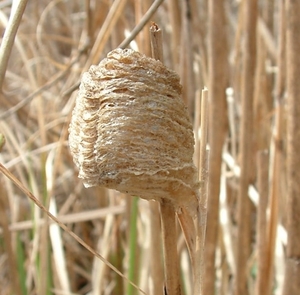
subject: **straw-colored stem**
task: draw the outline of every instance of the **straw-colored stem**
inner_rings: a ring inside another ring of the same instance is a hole
[[[100,58],[103,53],[103,49],[115,25],[122,14],[125,5],[127,1],[128,0],[117,0],[113,2],[113,3],[105,20],[104,24],[103,24],[92,48],[88,59],[85,66],[85,69],[88,69],[91,64],[96,64],[99,62]]]
[[[161,216],[162,228],[163,242],[164,256],[165,278],[165,287],[167,295],[181,295],[181,288],[179,270],[179,263],[177,249],[177,234],[176,227],[175,210],[173,204],[169,200],[165,199],[160,202]]]
[[[147,56],[150,56],[149,32],[148,28],[149,27],[145,26],[144,27],[140,34],[138,34],[136,40],[138,45],[139,51]],[[144,14],[146,13],[150,6],[152,1],[146,0],[139,0],[134,2],[135,4],[135,15],[136,23],[139,24]]]
[[[241,171],[238,195],[238,228],[236,250],[236,273],[234,291],[234,295],[247,294],[247,288],[246,284],[247,280],[247,263],[250,253],[250,226],[251,222],[250,215],[250,201],[248,197],[248,189],[253,171],[253,155],[252,150],[253,138],[253,97],[254,79],[256,56],[256,34],[257,12],[257,0],[252,1],[245,1],[243,9],[245,40],[243,50],[243,65],[241,83],[242,114],[241,119],[240,144],[240,155]]]
[[[269,165],[269,154],[265,151],[259,151],[257,158],[258,182],[259,201],[257,213],[257,222],[256,226],[257,234],[257,262],[258,266],[256,286],[256,290],[255,295],[261,295],[268,294],[267,291],[268,285],[266,284],[267,280],[267,234],[267,221],[266,216],[268,201],[268,184],[269,179],[268,175]]]
[[[227,127],[226,108],[226,100],[225,91],[227,84],[228,67],[227,62],[227,41],[226,37],[224,7],[225,1],[221,0],[213,0],[209,2],[209,27],[208,50],[209,82],[208,86],[209,104],[209,130],[210,134],[209,138],[210,154],[209,158],[208,185],[208,193],[209,197],[207,203],[208,210],[207,221],[206,239],[205,244],[205,267],[203,288],[207,294],[214,294],[215,278],[215,252],[216,248],[219,224],[219,205],[220,183],[222,155],[222,151]]]
[[[131,34],[117,47],[122,48],[126,48],[130,43],[144,27],[151,18],[158,8],[163,2],[163,0],[155,0],[151,6],[141,19],[139,24],[135,26],[135,27],[131,32]]]
[[[206,233],[207,206],[207,189],[208,173],[207,169],[208,165],[207,160],[208,160],[207,143],[208,116],[208,93],[207,89],[202,90],[201,109],[201,120],[200,153],[199,166],[200,176],[199,174],[201,184],[200,191],[199,210],[199,214],[197,219],[196,230],[196,237],[194,272],[194,295],[204,294],[203,289],[204,260],[205,233]]]
[[[300,201],[299,197],[300,193],[300,152],[300,106],[299,101],[300,85],[299,81],[300,71],[300,61],[299,57],[300,47],[300,41],[298,37],[299,33],[300,21],[299,17],[300,13],[300,2],[288,0],[286,8],[287,14],[287,72],[288,111],[287,134],[287,178],[288,182],[287,203],[287,222],[288,242],[286,250],[286,260],[285,277],[283,295],[294,295],[299,294],[300,286],[300,246]]]
[[[130,251],[129,252],[129,260],[128,279],[131,281],[135,281],[136,275],[136,260],[137,252],[136,254],[137,248],[137,226],[138,204],[138,198],[134,197],[131,203],[130,224],[129,246]],[[130,295],[134,294],[134,287],[129,283],[128,282],[127,290],[127,294]]]
[[[152,57],[156,59],[161,61],[163,64],[163,50],[162,33],[161,29],[156,25],[158,24],[153,23],[150,28],[150,33],[151,49]]]
[[[179,53],[180,37],[181,29],[180,31],[181,25],[181,19],[179,1],[177,0],[169,0],[168,2],[169,14],[170,22],[172,30],[172,38],[171,42],[172,54],[173,64],[176,70],[179,60]]]
[[[11,15],[1,43],[0,52],[0,90],[2,90],[2,86],[4,79],[10,54],[11,54],[13,44],[14,44],[15,37],[22,18],[22,16],[26,7],[27,3],[28,0],[20,0],[18,4],[16,4],[17,2],[18,1],[14,1]],[[13,7],[16,5],[18,6],[17,7]]]
[[[5,250],[7,254],[7,261],[9,273],[9,278],[12,282],[11,287],[11,293],[18,295],[22,294],[20,282],[20,274],[18,271],[16,258],[12,241],[12,234],[9,228],[9,224],[8,207],[8,201],[7,194],[4,188],[2,180],[0,183],[0,226],[2,227],[3,233],[2,239],[4,243]]]
[[[183,87],[183,99],[187,106],[190,116],[193,117],[194,113],[195,86],[195,75],[193,65],[193,41],[192,30],[191,13],[191,9],[189,1],[183,1],[182,4],[182,12],[181,10],[182,18],[181,36],[180,65],[180,75]],[[173,66],[176,68],[176,65]]]
[[[150,201],[150,226],[151,244],[150,248],[151,254],[151,259],[150,263],[151,271],[151,275],[153,282],[153,290],[152,294],[159,295],[163,294],[164,274],[163,268],[161,251],[162,247],[161,240],[160,228],[159,204],[155,201]]]

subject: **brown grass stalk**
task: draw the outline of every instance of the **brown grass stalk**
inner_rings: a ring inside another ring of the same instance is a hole
[[[205,272],[203,288],[208,294],[214,294],[215,276],[215,255],[218,231],[219,202],[222,146],[223,147],[227,125],[226,122],[226,102],[225,91],[227,84],[227,63],[226,59],[227,51],[227,44],[225,26],[225,22],[224,7],[225,1],[220,0],[209,1],[209,24],[208,49],[209,85],[208,83],[209,99],[209,121],[208,125],[209,135],[209,144],[210,148],[208,184],[208,205],[207,225],[205,245]]]
[[[175,66],[175,70],[177,70],[177,68],[176,68],[179,63],[180,44],[181,38],[181,19],[180,6],[180,2],[177,0],[169,0],[168,3],[169,18],[170,20],[172,31],[172,38],[171,42],[172,54],[173,65]]]
[[[163,294],[164,278],[164,271],[162,261],[161,248],[162,250],[161,237],[161,226],[159,212],[159,204],[155,201],[150,201],[149,206],[150,204],[150,226],[151,246],[150,244],[151,258],[150,264],[151,270],[151,275],[153,282],[153,290],[152,295],[159,295]]]
[[[21,295],[22,293],[20,285],[20,278],[17,265],[16,256],[14,252],[13,241],[13,235],[9,229],[9,218],[8,214],[9,210],[9,206],[8,197],[5,189],[3,185],[3,179],[1,179],[0,182],[0,224],[3,230],[3,238],[5,250],[7,254],[7,263],[9,266],[9,278],[12,282],[11,286],[11,290],[8,290],[9,293],[13,293],[17,295]]]
[[[22,19],[23,14],[27,4],[28,0],[22,0],[18,2],[20,3],[15,2],[13,6],[14,6],[6,29],[1,43],[0,52],[0,90],[2,90],[2,87],[8,63],[9,58],[14,42],[16,34]]]
[[[161,215],[162,232],[163,238],[164,261],[165,275],[165,290],[166,294],[171,295],[181,295],[181,285],[179,271],[179,262],[177,248],[177,234],[176,227],[175,210],[172,203],[166,199],[161,201],[160,205]]]
[[[204,262],[205,257],[204,256],[207,215],[207,204],[208,172],[208,153],[207,149],[208,117],[208,93],[207,89],[202,90],[201,105],[201,126],[200,147],[199,170],[199,177],[201,186],[200,189],[199,212],[195,227],[196,229],[195,255],[193,267],[194,267],[194,294],[204,294],[203,282],[204,276],[205,267]]]
[[[243,8],[244,30],[243,65],[241,81],[241,109],[242,107],[240,138],[240,160],[241,172],[238,195],[238,228],[236,250],[236,273],[234,291],[234,295],[248,294],[247,285],[247,263],[250,253],[250,201],[248,197],[248,188],[252,177],[253,161],[253,102],[254,77],[256,57],[256,34],[257,10],[257,0],[252,1],[246,1]]]
[[[258,174],[257,172],[258,182],[259,202],[257,212],[257,221],[256,225],[257,237],[256,245],[257,249],[257,273],[256,288],[255,295],[261,295],[268,294],[268,285],[266,284],[268,275],[267,274],[267,267],[268,269],[267,260],[267,208],[268,204],[269,170],[269,154],[265,151],[259,151],[257,155],[257,166]]]
[[[300,201],[299,197],[300,193],[300,172],[299,168],[300,164],[300,156],[299,152],[300,148],[300,106],[299,101],[300,85],[299,81],[300,73],[300,61],[299,57],[300,47],[300,41],[298,37],[300,24],[299,13],[300,15],[300,2],[288,0],[286,3],[287,19],[287,78],[288,100],[287,157],[287,177],[288,183],[287,210],[287,226],[288,238],[285,277],[283,295],[294,295],[299,294],[300,286],[300,265],[299,261],[300,257]]]

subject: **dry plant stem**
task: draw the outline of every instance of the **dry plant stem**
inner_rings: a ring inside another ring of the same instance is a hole
[[[179,271],[179,263],[177,249],[177,239],[175,217],[175,210],[173,204],[169,200],[165,199],[160,202],[161,216],[162,227],[163,241],[164,257],[165,275],[165,287],[167,295],[180,295],[181,291]]]
[[[280,0],[279,5],[279,11],[280,15],[279,24],[279,34],[277,58],[277,62],[278,72],[276,77],[275,94],[276,102],[279,103],[283,101],[285,89],[286,73],[285,65],[286,63],[285,55],[286,53],[286,19],[285,2],[284,0]]]
[[[144,27],[151,18],[158,8],[163,2],[163,0],[156,0],[151,6],[147,12],[145,13],[140,22],[132,31],[131,34],[117,47],[124,49],[122,48],[126,48],[130,43]]]
[[[173,64],[176,68],[179,62],[179,48],[181,37],[180,39],[181,25],[181,17],[179,1],[177,0],[169,0],[168,2],[169,10],[169,14],[172,31],[172,54]]]
[[[227,42],[226,37],[224,7],[225,1],[221,0],[213,0],[209,2],[209,26],[208,49],[209,82],[208,86],[209,104],[209,130],[210,134],[209,138],[210,154],[209,158],[208,187],[208,198],[207,205],[208,209],[206,237],[205,244],[205,267],[203,289],[208,294],[214,294],[215,278],[215,252],[216,248],[218,231],[220,182],[222,155],[222,149],[224,142],[227,126],[226,111],[226,100],[225,91],[227,84],[226,78],[228,74],[227,66]]]
[[[234,295],[247,294],[247,261],[250,254],[250,226],[251,222],[250,217],[250,201],[248,197],[248,189],[252,173],[251,171],[253,167],[253,156],[252,152],[253,134],[252,128],[253,124],[253,97],[254,79],[256,56],[256,33],[257,11],[257,0],[246,1],[243,8],[244,26],[244,30],[245,38],[243,50],[243,65],[241,81],[241,92],[242,106],[241,123],[240,142],[241,164],[241,172],[238,195],[238,227],[236,251],[237,251],[235,284],[234,289]]]
[[[127,0],[117,0],[113,2],[113,3],[105,20],[103,24],[92,48],[88,59],[86,63],[85,70],[89,68],[91,64],[95,64],[99,63],[100,58],[103,53],[103,49],[106,43],[109,38],[112,31],[115,25],[120,17],[122,13]]]
[[[151,244],[150,248],[151,254],[151,275],[153,282],[153,295],[158,295],[163,294],[164,274],[161,253],[161,249],[162,245],[161,244],[160,225],[159,206],[158,202],[154,201],[149,201],[150,209],[150,218]]]
[[[49,81],[45,84],[23,99],[17,104],[4,112],[0,114],[0,120],[6,118],[10,116],[31,102],[31,100],[50,88],[57,83],[67,75],[72,67],[78,62],[78,60],[82,55],[85,51],[85,47],[84,49],[79,51],[77,56],[68,64],[65,70],[61,72],[56,75]]]
[[[162,33],[161,29],[156,25],[158,24],[153,23],[150,28],[150,32],[151,48],[152,57],[156,59],[161,61],[163,64],[163,50]]]
[[[20,0],[18,4],[16,4],[17,2],[13,2],[12,13],[9,19],[8,25],[6,29],[1,43],[0,52],[0,90],[2,90],[2,87],[9,58],[18,28],[20,23],[28,0]],[[17,8],[13,6],[18,5]]]
[[[4,248],[6,253],[7,259],[7,263],[9,266],[9,279],[12,283],[10,292],[17,295],[21,295],[22,293],[20,285],[20,278],[17,265],[16,256],[14,252],[13,240],[11,231],[9,229],[9,221],[10,217],[8,216],[9,208],[9,204],[6,191],[5,191],[2,180],[0,183],[0,225],[3,231],[3,235],[2,239],[4,243]]]
[[[179,263],[177,249],[177,238],[175,213],[175,209],[172,203],[167,200],[162,199],[160,205],[161,211],[162,231],[163,241],[164,259],[165,281],[165,287],[168,295],[180,295],[181,291],[179,271]],[[163,62],[163,52],[162,37],[162,33],[159,27],[154,23],[150,28],[150,34],[152,57],[159,60]]]
[[[270,155],[272,156],[271,163],[270,180],[271,185],[270,190],[269,210],[270,214],[267,232],[268,236],[267,242],[268,244],[268,251],[266,259],[266,263],[267,267],[265,273],[264,286],[265,284],[265,294],[270,294],[272,287],[274,270],[274,266],[277,228],[278,226],[278,220],[280,196],[280,185],[282,177],[282,167],[283,155],[282,144],[284,137],[283,127],[284,109],[283,101],[285,89],[285,52],[286,42],[285,9],[283,1],[280,1],[279,9],[280,17],[280,21],[279,30],[280,28],[278,54],[277,58],[278,72],[276,77],[275,92],[275,121],[273,130]]]
[[[191,9],[189,1],[182,1],[182,19],[180,55],[180,74],[183,86],[183,98],[188,108],[189,113],[192,118],[194,115],[194,110],[195,88],[195,75],[193,65],[193,39],[192,30],[191,13]]]
[[[208,89],[202,90],[201,109],[201,125],[200,148],[200,157],[199,166],[200,176],[199,174],[201,184],[200,189],[199,212],[198,217],[196,221],[196,242],[195,253],[194,276],[194,295],[200,295],[204,294],[203,284],[204,266],[204,256],[205,236],[206,230],[207,208],[207,193],[208,171],[207,158],[208,160],[207,143],[208,119]]]
[[[287,86],[288,94],[287,151],[287,178],[288,182],[287,211],[287,222],[288,242],[286,252],[286,260],[285,277],[283,295],[294,295],[299,294],[300,286],[300,234],[300,181],[300,169],[299,171],[300,161],[300,109],[299,99],[300,87],[299,79],[300,73],[300,61],[299,57],[300,47],[300,41],[298,37],[299,33],[300,21],[299,17],[300,11],[300,2],[288,0],[286,8],[287,14]]]
[[[138,45],[139,51],[147,56],[151,56],[151,51],[149,41],[149,36],[150,34],[147,26],[144,26],[143,30],[141,32],[137,37],[137,41],[136,39]],[[148,0],[137,0],[139,1],[135,1],[135,11],[136,23],[138,24],[142,18],[144,14],[145,13],[146,13],[150,6],[152,1]]]
[[[267,247],[268,249],[266,257],[266,265],[265,278],[264,282],[266,293],[264,294],[271,294],[273,286],[273,281],[275,252],[277,232],[278,223],[280,190],[281,177],[282,165],[282,153],[283,153],[281,144],[283,137],[283,125],[282,127],[283,119],[283,104],[276,104],[275,120],[274,129],[272,138],[271,147],[271,176],[269,202],[269,216],[267,232]]]
[[[27,197],[35,203],[35,205],[39,207],[50,219],[56,223],[66,232],[73,238],[81,245],[93,255],[100,259],[102,261],[111,269],[125,280],[135,287],[137,290],[143,294],[147,294],[132,282],[130,282],[124,274],[123,274],[114,266],[108,261],[104,258],[90,246],[85,242],[71,230],[56,217],[48,211],[46,207],[23,185],[15,176],[0,163],[0,171],[18,187]]]
[[[267,289],[268,287],[267,280],[267,222],[266,217],[268,201],[268,193],[269,177],[268,173],[269,167],[269,154],[265,151],[259,151],[257,157],[258,183],[259,201],[257,215],[257,224],[256,228],[257,232],[257,256],[258,266],[256,286],[255,295],[263,295],[268,294]]]

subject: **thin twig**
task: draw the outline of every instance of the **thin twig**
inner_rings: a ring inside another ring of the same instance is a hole
[[[130,35],[117,47],[124,49],[122,48],[126,48],[130,43],[144,27],[161,4],[162,4],[163,0],[156,0],[151,6],[147,12],[145,13],[140,22],[131,32]]]
[[[0,90],[2,90],[2,86],[4,79],[10,54],[11,54],[13,44],[14,44],[15,37],[22,18],[22,16],[26,7],[27,3],[28,0],[20,0],[17,7],[15,9],[14,4],[16,1],[13,2],[12,12],[6,29],[1,43],[0,52]]]

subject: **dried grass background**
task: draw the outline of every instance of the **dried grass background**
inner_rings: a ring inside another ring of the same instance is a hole
[[[180,75],[183,86],[183,98],[193,119],[196,143],[194,159],[198,167],[200,159],[200,92],[206,85],[209,94],[208,129],[209,142],[208,183],[208,214],[205,253],[204,294],[264,295],[269,294],[300,295],[300,266],[299,262],[300,210],[298,169],[299,121],[298,103],[299,66],[297,32],[299,26],[300,4],[296,1],[274,0],[210,0],[169,1],[131,0],[76,0],[36,1],[28,0],[12,49],[1,61],[1,67],[7,61],[7,69],[2,67],[0,102],[0,132],[7,138],[0,155],[0,162],[54,214],[72,231],[139,286],[147,294],[162,294],[163,281],[160,245],[157,235],[160,226],[155,204],[100,188],[85,189],[79,179],[68,148],[68,128],[81,76],[92,64],[97,64],[110,51],[129,38],[135,27],[142,29],[130,44],[132,48],[150,56],[149,29],[150,21],[155,21],[163,31],[164,63]],[[8,179],[2,175],[0,185],[0,294],[138,294],[140,293],[54,223]],[[192,294],[193,283],[189,258],[182,234],[178,226],[178,245],[184,294]],[[12,1],[0,2],[0,29],[3,36],[11,12]],[[160,7],[143,27],[142,21],[153,2]],[[285,268],[288,275],[284,280]]]

